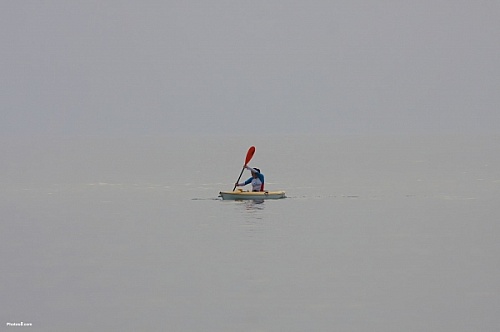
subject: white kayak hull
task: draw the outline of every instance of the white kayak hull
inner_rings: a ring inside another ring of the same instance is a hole
[[[253,192],[247,191],[237,190],[235,191],[226,191],[228,192],[220,191],[219,196],[224,200],[253,200],[274,199],[278,199],[285,198],[286,196],[284,191],[273,191]]]

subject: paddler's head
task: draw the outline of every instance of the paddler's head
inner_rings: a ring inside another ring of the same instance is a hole
[[[257,173],[256,173],[252,171],[251,172],[252,175],[255,179],[257,177]],[[254,166],[253,170],[254,169],[260,173],[260,169],[259,168],[255,168]]]

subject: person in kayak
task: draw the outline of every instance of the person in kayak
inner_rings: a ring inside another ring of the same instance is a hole
[[[251,183],[252,187],[252,191],[255,192],[264,191],[264,176],[258,168],[252,168],[246,165],[245,164],[245,168],[249,170],[251,172],[252,176],[244,182],[242,183],[237,183],[234,185],[239,186],[244,186]]]

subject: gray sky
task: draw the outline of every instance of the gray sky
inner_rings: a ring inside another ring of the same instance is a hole
[[[29,1],[3,0],[0,5],[1,78],[0,83],[1,131],[3,135],[155,135],[185,133],[214,134],[257,133],[335,133],[410,132],[423,133],[446,132],[490,133],[500,129],[500,2],[496,0],[468,1],[447,0],[419,1],[384,0],[298,1],[259,0],[253,1]]]

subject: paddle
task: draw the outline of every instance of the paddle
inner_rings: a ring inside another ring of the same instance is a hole
[[[255,148],[256,147],[252,146],[248,149],[246,156],[245,163],[242,169],[237,181],[236,182],[234,187],[233,190],[234,191],[236,187],[236,185],[239,181],[242,175],[245,168],[252,158],[255,152]]]

